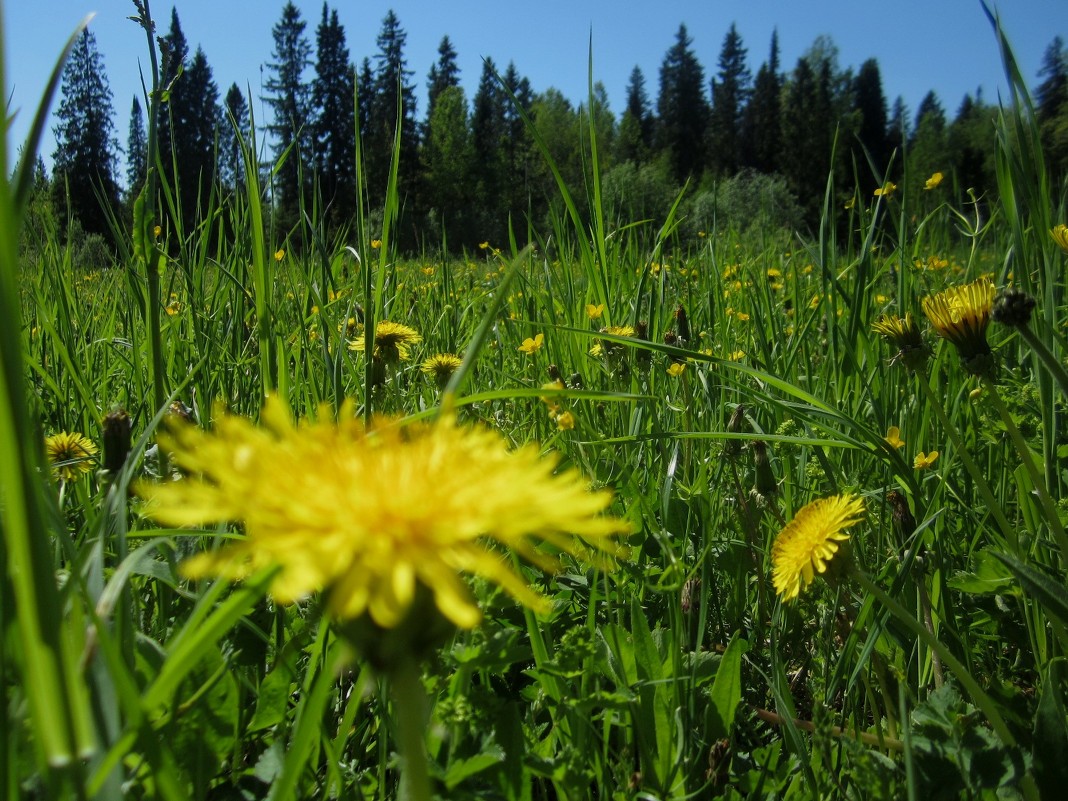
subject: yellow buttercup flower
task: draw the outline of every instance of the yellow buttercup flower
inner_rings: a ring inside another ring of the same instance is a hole
[[[847,530],[862,519],[864,508],[863,499],[851,494],[844,494],[816,500],[803,507],[779,533],[772,547],[772,577],[775,590],[784,601],[794,600],[818,573],[823,574],[839,549],[839,543],[849,539]]]
[[[595,320],[601,318],[605,309],[605,304],[587,304],[585,307],[586,316],[591,320]]]
[[[914,468],[920,470],[933,466],[940,453],[936,450],[926,454],[922,450],[917,454],[914,460]]]
[[[983,277],[967,285],[952,287],[940,293],[924,298],[922,304],[925,314],[938,334],[952,343],[957,349],[965,369],[976,375],[989,374],[994,368],[992,353],[985,335],[991,318],[996,288],[988,278]]]
[[[565,411],[562,413],[557,415],[556,420],[558,430],[564,431],[574,429],[576,424],[575,418],[571,411]]]
[[[91,440],[79,433],[63,432],[47,437],[45,441],[46,454],[55,478],[65,481],[72,481],[93,470],[98,448]]]
[[[539,333],[533,338],[526,338],[518,348],[518,351],[531,355],[540,350],[544,342],[544,333]]]
[[[1058,246],[1066,253],[1068,253],[1068,227],[1064,224],[1059,224],[1052,229],[1051,228],[1050,234]]]
[[[896,191],[898,185],[888,180],[882,187],[875,189],[874,196],[879,197],[883,196],[888,197]]]
[[[370,245],[371,243],[371,248],[376,250],[381,248],[383,242],[379,239],[372,239]]]
[[[904,440],[900,436],[900,429],[896,426],[890,426],[884,438],[889,445],[895,449],[901,449],[905,444]]]
[[[354,416],[354,404],[347,403],[335,424],[329,410],[322,410],[319,421],[295,424],[284,401],[272,396],[263,408],[261,425],[219,412],[211,433],[192,426],[175,429],[166,443],[188,478],[156,484],[143,482],[136,488],[147,500],[143,513],[165,525],[184,526],[234,521],[242,523],[244,535],[218,550],[201,553],[182,563],[187,578],[218,577],[236,581],[270,565],[280,567],[269,588],[276,601],[288,604],[322,590],[327,613],[339,622],[366,620],[387,630],[402,624],[420,596],[429,594],[441,616],[460,628],[477,626],[482,615],[461,574],[475,575],[497,584],[522,605],[543,613],[550,603],[523,579],[501,548],[545,569],[556,570],[559,561],[539,548],[543,542],[553,550],[605,563],[624,552],[616,539],[630,530],[624,520],[601,515],[613,500],[610,491],[589,492],[586,480],[578,470],[555,472],[557,457],[542,458],[536,443],[509,452],[504,437],[490,429],[460,426],[449,416],[431,424],[403,424],[382,420],[368,430]]]
[[[931,190],[937,187],[942,183],[944,177],[942,172],[935,172],[926,180],[924,188],[926,190]]]
[[[388,363],[407,361],[410,357],[410,349],[412,345],[422,341],[422,337],[415,329],[399,323],[388,321],[381,321],[375,326],[374,349],[374,357]],[[365,335],[361,334],[349,344],[349,349],[358,352],[364,352],[366,348]]]
[[[280,247],[274,254],[275,261],[280,262],[284,258],[286,251]]]
[[[683,374],[686,368],[686,363],[676,362],[668,366],[667,371],[666,369],[667,374],[673,377],[678,377]]]

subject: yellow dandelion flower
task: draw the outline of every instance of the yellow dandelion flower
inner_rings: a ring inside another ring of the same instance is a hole
[[[905,444],[904,440],[900,436],[900,429],[896,426],[890,426],[884,438],[887,443],[894,449],[901,449]]]
[[[912,370],[919,370],[925,363],[928,355],[928,351],[919,329],[910,313],[906,313],[904,318],[894,315],[883,315],[872,325],[872,329],[897,348],[897,352],[891,359],[891,365],[901,361],[908,368]]]
[[[518,351],[531,355],[537,352],[542,348],[544,341],[544,333],[539,333],[533,338],[526,338],[518,348]]]
[[[63,481],[72,481],[93,470],[98,448],[91,440],[79,433],[63,432],[46,437],[45,450],[54,477]]]
[[[803,507],[779,533],[772,547],[772,576],[775,589],[784,602],[794,600],[804,588],[812,582],[816,574],[823,574],[839,548],[839,542],[848,540],[849,535],[846,530],[860,521],[864,512],[863,500],[851,493],[816,500]]]
[[[433,378],[440,387],[444,387],[462,363],[462,359],[457,355],[450,353],[440,353],[430,357],[423,362],[420,367],[421,371],[428,376]]]
[[[561,431],[572,430],[575,428],[576,422],[574,416],[571,411],[566,411],[556,416],[557,429]]]
[[[678,377],[682,375],[686,368],[686,363],[674,362],[666,370],[667,374],[673,377]]]
[[[944,177],[942,172],[935,172],[926,180],[924,188],[926,190],[932,190],[939,186],[942,182]]]
[[[284,258],[286,251],[280,247],[274,254],[275,261],[280,262]]]
[[[995,287],[988,278],[983,277],[967,285],[952,287],[940,293],[926,297],[922,301],[924,312],[939,336],[950,341],[957,349],[965,369],[974,374],[989,374],[994,366],[991,350],[986,339],[986,331],[990,321],[995,297]]]
[[[1050,231],[1051,236],[1059,247],[1066,253],[1068,253],[1068,225],[1063,224],[1059,224]]]
[[[914,469],[921,470],[931,467],[935,462],[939,455],[939,451],[936,450],[926,454],[922,450],[917,454],[914,460]]]
[[[381,321],[375,326],[374,347],[374,357],[388,363],[407,361],[410,357],[411,346],[422,341],[422,337],[415,329],[399,323],[388,321]],[[356,352],[364,352],[366,348],[366,336],[361,334],[348,345],[349,349]]]
[[[178,482],[140,483],[136,490],[146,498],[145,514],[165,525],[182,526],[240,521],[245,535],[218,550],[198,554],[181,565],[187,578],[218,577],[237,581],[266,566],[280,567],[269,588],[276,601],[288,604],[322,590],[326,612],[340,622],[366,620],[383,629],[397,628],[416,610],[418,597],[429,595],[440,614],[457,627],[473,628],[482,616],[461,574],[473,574],[497,584],[518,602],[537,611],[546,611],[550,603],[524,580],[501,549],[510,550],[543,569],[556,570],[558,562],[539,548],[541,542],[560,552],[606,560],[623,552],[616,538],[630,530],[623,520],[601,515],[612,501],[611,492],[589,492],[587,481],[577,470],[555,471],[558,458],[542,458],[536,443],[510,452],[502,435],[488,429],[459,426],[450,416],[431,424],[406,425],[381,420],[368,431],[355,417],[352,403],[341,410],[338,422],[324,409],[319,421],[295,425],[284,402],[273,396],[264,406],[260,428],[245,419],[219,412],[212,432],[189,426],[174,430],[166,444],[188,477]]]
[[[587,304],[585,307],[586,316],[591,320],[595,320],[601,318],[605,309],[605,304]]]
[[[609,340],[597,339],[589,352],[593,357],[601,356],[612,357],[620,355],[623,351],[623,347],[620,343]],[[620,337],[634,337],[636,332],[633,326],[610,326],[600,329],[600,332],[613,336]]]

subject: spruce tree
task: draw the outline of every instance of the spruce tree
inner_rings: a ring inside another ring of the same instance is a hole
[[[930,90],[924,97],[917,110],[915,128],[909,140],[909,147],[907,155],[910,173],[921,182],[935,172],[946,172],[950,166],[950,154],[948,145],[947,124],[944,111],[935,92]],[[916,193],[920,192],[920,186],[915,185],[908,188],[910,192]]]
[[[481,229],[480,238],[501,241],[502,231],[498,226],[504,186],[502,145],[507,129],[505,107],[507,100],[497,79],[495,66],[492,58],[486,58],[474,98],[471,119],[472,145],[474,156],[472,175],[475,191],[476,220]]]
[[[1068,53],[1060,36],[1056,36],[1045,52],[1039,75],[1043,80],[1035,90],[1036,116],[1049,167],[1056,182],[1068,177]]]
[[[645,86],[645,79],[640,67],[634,66],[629,77],[626,93],[626,107],[620,120],[617,141],[617,157],[620,162],[631,162],[639,166],[645,162],[652,148],[653,140],[654,120]]]
[[[813,69],[810,60],[801,57],[784,89],[782,112],[782,151],[780,157],[781,168],[789,187],[800,200],[808,223],[814,223],[817,219],[830,166],[830,153],[828,127],[830,113],[826,74],[818,75]]]
[[[244,163],[241,142],[250,147],[249,108],[245,96],[236,83],[232,83],[226,94],[219,127],[219,171],[220,181],[227,190],[236,191],[244,184]]]
[[[280,20],[273,28],[274,49],[272,55],[273,60],[267,64],[270,74],[265,86],[268,93],[265,99],[273,111],[273,121],[266,127],[273,139],[273,151],[277,160],[285,154],[285,161],[278,171],[275,179],[276,207],[284,224],[290,224],[297,219],[306,181],[310,174],[306,167],[311,151],[309,144],[309,88],[304,79],[305,69],[310,66],[311,47],[304,33],[306,25],[297,7],[290,0],[283,8]]]
[[[176,161],[175,144],[181,140],[180,132],[175,130],[174,119],[182,114],[183,96],[187,93],[188,81],[182,79],[189,56],[188,42],[182,30],[176,7],[172,7],[170,26],[167,34],[159,39],[162,58],[160,70],[161,83],[164,89],[164,98],[159,107],[159,124],[157,134],[157,153],[163,177],[171,187],[175,185],[175,172],[174,165]],[[179,109],[177,116],[173,109],[177,105]]]
[[[413,191],[418,155],[418,137],[415,90],[410,80],[413,73],[407,67],[404,51],[407,36],[394,12],[390,10],[384,19],[376,41],[378,48],[375,67],[374,91],[371,101],[371,112],[367,142],[368,178],[372,193],[384,193],[392,157],[398,122],[400,126],[400,192],[403,197]]]
[[[779,70],[779,50],[777,32],[773,30],[769,59],[762,64],[754,81],[752,93],[743,113],[741,150],[743,166],[765,173],[777,172],[782,148],[781,103],[783,80]]]
[[[469,122],[468,104],[463,89],[457,85],[451,85],[439,92],[433,105],[433,111],[427,122],[422,157],[426,186],[426,199],[432,224],[437,226],[450,247],[470,246],[477,241],[478,232],[470,230],[470,208],[473,197],[470,180],[473,152]]]
[[[534,93],[528,79],[520,74],[514,62],[510,62],[502,78],[507,93],[502,93],[504,133],[502,141],[501,162],[503,194],[502,202],[505,210],[514,217],[528,211],[532,187],[532,179],[538,159],[530,132],[519,111],[532,112]]]
[[[86,28],[77,40],[62,73],[61,102],[57,112],[57,124],[54,129],[57,146],[53,156],[53,185],[59,196],[60,210],[78,219],[86,232],[105,234],[110,232],[108,217],[118,209],[119,189],[115,176],[115,154],[118,148],[114,133],[112,98],[101,55],[98,51],[94,34]]]
[[[370,123],[374,94],[375,78],[369,57],[365,57],[362,61],[360,70],[356,80],[357,88],[357,122],[364,151],[366,150],[370,129]]]
[[[332,222],[343,224],[349,220],[355,208],[354,93],[355,73],[351,64],[343,26],[339,24],[337,10],[330,11],[324,1],[321,21],[317,30],[317,47],[316,74],[312,89],[312,107],[314,111],[315,167],[323,202],[329,210]]]
[[[439,60],[429,69],[427,80],[428,102],[426,119],[428,126],[430,119],[433,115],[435,103],[442,92],[451,87],[458,86],[460,71],[457,62],[457,54],[447,34],[442,39],[438,49]]]
[[[711,86],[712,104],[709,122],[710,146],[710,162],[714,172],[721,176],[728,176],[736,173],[742,163],[741,140],[743,114],[749,97],[751,76],[746,63],[747,52],[733,22],[724,38],[719,60],[719,71]]]
[[[868,59],[861,66],[853,83],[853,108],[859,118],[857,138],[862,148],[858,148],[858,165],[866,164],[863,154],[864,149],[871,158],[873,170],[864,170],[863,175],[867,176],[862,187],[866,195],[871,193],[885,177],[890,157],[887,110],[878,63],[875,59]]]
[[[708,104],[704,91],[704,72],[692,48],[692,42],[683,23],[678,30],[675,43],[667,52],[660,68],[660,87],[657,106],[659,121],[659,148],[667,152],[672,176],[680,183],[690,178],[699,178],[705,162],[705,139],[708,122]]]
[[[127,168],[126,173],[126,190],[128,198],[136,197],[145,180],[147,172],[147,136],[142,108],[139,99],[135,96],[132,103],[128,133],[126,153]]]

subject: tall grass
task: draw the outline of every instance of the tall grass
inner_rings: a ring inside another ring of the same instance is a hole
[[[494,427],[518,446],[534,440],[618,495],[614,510],[634,523],[631,558],[610,572],[568,561],[558,576],[529,575],[554,602],[551,614],[539,618],[479,581],[471,585],[487,619],[445,645],[420,678],[433,701],[425,737],[433,787],[441,798],[907,797],[1017,795],[1037,799],[1061,786],[1066,742],[1062,665],[1068,643],[1063,530],[1063,260],[1046,232],[1065,210],[1052,196],[1024,85],[1000,28],[995,29],[1015,92],[998,123],[1000,202],[987,222],[946,195],[916,219],[901,197],[859,198],[847,213],[827,182],[822,224],[814,237],[722,226],[695,240],[680,232],[681,196],[654,233],[608,214],[600,190],[600,150],[592,118],[586,129],[587,184],[567,186],[531,118],[530,130],[558,183],[557,211],[529,249],[499,242],[461,258],[398,255],[391,230],[398,213],[398,142],[384,198],[369,195],[355,139],[360,209],[353,230],[332,238],[312,206],[292,238],[271,227],[254,137],[242,144],[247,181],[238,196],[211,200],[215,226],[177,218],[176,187],[145,187],[122,263],[103,271],[81,271],[55,229],[20,270],[15,236],[28,195],[29,156],[9,175],[0,194],[0,469],[5,581],[2,599],[3,762],[6,797],[393,798],[398,785],[396,716],[374,673],[346,651],[314,601],[283,607],[265,596],[269,572],[232,587],[181,580],[176,565],[188,554],[239,534],[229,528],[163,531],[142,520],[127,487],[135,475],[182,481],[153,439],[178,400],[207,428],[216,403],[255,418],[267,393],[281,394],[301,417],[354,397],[362,414],[429,415],[449,404],[463,421]],[[982,385],[962,369],[952,348],[928,333],[933,358],[915,375],[898,366],[870,326],[883,313],[920,315],[921,297],[985,274],[1033,292],[1039,303],[1029,328],[991,327],[999,380]],[[851,538],[855,576],[817,583],[795,603],[780,603],[769,580],[771,542],[807,502],[842,491],[860,494],[868,511]],[[122,469],[63,482],[50,478],[40,439],[66,429],[101,440],[101,420],[120,405],[134,420],[132,449]],[[383,320],[406,323],[424,337],[411,360],[382,375],[348,344]],[[421,359],[447,350],[464,359],[444,388],[419,370]],[[914,455],[938,450],[937,462],[914,468]],[[904,448],[887,441],[889,427],[898,427]],[[23,152],[35,153],[40,124]],[[540,333],[544,345],[519,349]]]

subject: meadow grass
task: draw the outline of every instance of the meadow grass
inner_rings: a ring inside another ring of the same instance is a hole
[[[331,239],[310,208],[300,232],[275,231],[259,185],[209,211],[206,223],[178,219],[149,190],[118,262],[108,270],[83,269],[58,230],[47,231],[29,259],[19,259],[15,234],[27,199],[25,167],[5,183],[0,205],[3,511],[3,749],[5,797],[384,798],[396,795],[401,755],[426,747],[428,784],[404,790],[447,798],[956,797],[1045,797],[1062,783],[1066,736],[1062,666],[1068,639],[1064,510],[1064,254],[1048,232],[1066,213],[1049,185],[1023,82],[1004,43],[1014,95],[999,124],[999,201],[957,205],[933,191],[926,209],[904,208],[904,195],[826,199],[823,222],[813,235],[739,228],[735,220],[692,240],[680,234],[677,203],[657,225],[610,219],[601,203],[596,137],[590,137],[588,192],[578,197],[560,180],[558,212],[528,248],[496,241],[463,256],[398,257],[389,232],[398,208],[395,163],[380,230],[370,231],[367,196],[354,229]],[[480,578],[469,582],[485,620],[447,640],[392,701],[383,675],[352,653],[315,598],[285,606],[267,596],[270,573],[237,584],[184,579],[181,560],[238,536],[236,527],[162,528],[145,519],[132,480],[187,481],[155,439],[162,425],[214,426],[223,410],[258,419],[267,394],[279,394],[299,418],[333,414],[349,399],[360,416],[435,417],[444,405],[462,422],[493,428],[517,448],[532,442],[616,494],[610,511],[631,523],[630,553],[610,570],[565,555],[555,576],[514,564],[552,603],[540,616]],[[921,299],[982,277],[1030,292],[1038,302],[1030,324],[985,329],[997,367],[976,377],[924,320]],[[772,586],[772,542],[810,501],[848,492],[866,509],[834,569],[789,603]],[[115,458],[102,421],[119,408],[132,419],[129,453],[116,469],[51,480],[42,442],[56,432],[82,432]],[[931,356],[909,370],[872,326],[883,314],[917,318]],[[384,320],[419,332],[408,358],[375,364],[373,336]],[[420,685],[431,700],[414,739],[402,708]],[[420,370],[423,360],[446,352],[463,359],[458,372],[439,379]],[[245,145],[247,174],[259,176],[255,141]]]

